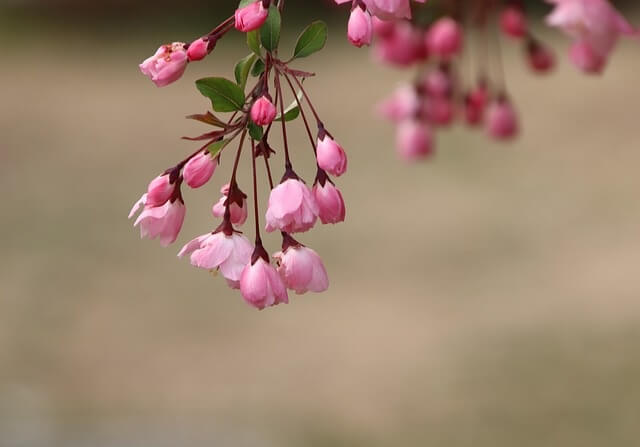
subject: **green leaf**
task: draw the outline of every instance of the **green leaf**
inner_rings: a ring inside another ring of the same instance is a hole
[[[316,21],[309,25],[301,34],[298,39],[294,52],[293,59],[306,57],[322,49],[325,45],[328,32],[326,23],[320,21]]]
[[[241,0],[239,3],[238,8],[242,8],[251,4],[255,2],[257,0]]]
[[[256,55],[261,56],[261,48],[260,35],[259,30],[255,30],[247,33],[247,44],[248,48],[256,54]]]
[[[259,76],[264,72],[265,68],[265,66],[264,62],[260,59],[258,59],[253,67],[251,71],[251,75],[255,77]]]
[[[211,156],[215,158],[222,150],[227,145],[229,144],[231,140],[221,140],[216,142],[215,142],[208,146],[207,149],[210,152]]]
[[[234,70],[235,78],[237,83],[244,92],[247,80],[252,66],[255,61],[257,57],[255,54],[250,54],[237,63]]]
[[[284,114],[284,118],[285,122],[293,121],[293,120],[297,119],[300,113],[300,110],[297,102],[302,100],[302,93],[300,90],[297,95],[298,101],[294,101],[285,109]],[[275,120],[276,121],[281,121],[282,119],[281,113],[280,115],[279,113]]]
[[[255,140],[258,141],[262,139],[263,135],[263,127],[259,126],[252,121],[251,120],[248,124],[249,135]]]
[[[272,4],[269,9],[269,14],[267,19],[260,29],[260,33],[262,45],[266,50],[271,52],[276,50],[278,46],[280,38],[281,22],[281,16],[278,7]]]
[[[199,91],[206,97],[211,99],[214,110],[220,112],[231,112],[241,110],[245,102],[245,96],[244,92],[238,85],[231,81],[224,78],[214,77],[200,79],[196,81],[196,85]]]

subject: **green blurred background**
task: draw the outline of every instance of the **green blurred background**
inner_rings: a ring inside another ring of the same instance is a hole
[[[165,41],[193,39],[229,15],[233,2],[5,2],[0,14],[3,54],[0,73],[0,186],[5,193],[0,228],[0,447],[231,446],[564,446],[636,446],[640,440],[640,274],[639,132],[636,105],[640,102],[638,42],[623,41],[603,78],[585,78],[562,60],[556,74],[541,79],[527,73],[517,46],[505,43],[509,86],[523,116],[524,134],[514,145],[499,145],[460,127],[438,134],[438,156],[430,163],[407,167],[395,159],[392,127],[374,117],[373,105],[410,74],[372,65],[367,51],[350,48],[343,33],[348,13],[319,0],[315,12],[305,1],[287,25],[286,48],[306,22],[322,16],[332,24],[328,50],[300,63],[300,68],[319,72],[308,87],[327,123],[350,153],[350,172],[338,181],[348,203],[347,223],[317,229],[301,238],[323,255],[332,280],[329,293],[294,297],[291,305],[262,312],[253,311],[221,281],[174,258],[181,244],[215,225],[208,212],[227,176],[228,164],[200,191],[187,191],[188,217],[177,246],[162,250],[156,242],[142,241],[125,216],[150,179],[194,148],[178,137],[203,130],[182,117],[206,110],[207,102],[196,92],[192,81],[208,74],[231,76],[232,62],[245,55],[240,36],[225,37],[210,60],[191,66],[182,82],[159,90],[138,72],[137,64]],[[303,132],[298,124],[292,135],[296,165],[308,180],[313,175]],[[539,31],[563,53],[568,43],[552,32]],[[251,190],[245,169],[240,185]]]

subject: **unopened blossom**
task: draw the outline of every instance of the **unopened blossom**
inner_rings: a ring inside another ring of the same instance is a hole
[[[262,257],[258,257],[258,259],[246,265],[242,273],[240,281],[240,291],[245,301],[252,306],[261,310],[268,307],[283,303],[288,303],[288,296],[286,288],[280,276],[272,265]]]
[[[147,202],[147,196],[145,193],[140,200],[135,204],[130,213],[128,218],[132,218],[142,206],[142,211],[136,220],[133,226],[139,226],[140,230],[141,238],[145,238],[154,239],[158,238],[162,246],[167,246],[175,242],[182,227],[186,211],[184,204],[180,198],[166,201],[162,206],[153,206]]]
[[[244,224],[248,216],[248,209],[245,195],[240,191],[238,195],[242,197],[241,201],[241,205],[235,201],[233,201],[229,204],[230,208],[230,220],[232,224],[240,226]],[[216,217],[223,218],[226,210],[229,191],[230,189],[229,184],[225,184],[221,189],[222,196],[218,202],[212,207],[212,214]]]
[[[272,102],[267,96],[263,95],[254,102],[251,108],[251,112],[250,113],[252,121],[259,126],[263,126],[268,125],[272,123],[276,117],[277,113],[275,105]]]
[[[396,143],[398,154],[403,160],[410,162],[420,160],[426,158],[432,154],[433,150],[433,135],[431,129],[428,124],[415,120],[408,120],[403,122],[398,126],[397,131]]]
[[[381,19],[386,20],[409,18],[412,16],[411,11],[410,0],[363,0],[369,11]],[[420,3],[425,3],[427,0],[414,0]]]
[[[527,46],[527,57],[530,67],[536,72],[541,73],[545,73],[551,70],[555,64],[555,57],[552,51],[548,48],[532,40]]]
[[[208,150],[204,150],[196,155],[187,162],[183,170],[183,176],[186,183],[193,188],[199,188],[208,182],[211,178],[217,166],[217,162]]]
[[[190,255],[191,264],[196,267],[209,270],[219,270],[228,283],[233,288],[238,288],[241,275],[244,269],[250,262],[253,247],[246,237],[236,233],[232,233],[228,236],[224,231],[211,233],[200,236],[187,243],[178,254],[179,257]]]
[[[352,11],[348,23],[348,31],[347,35],[350,42],[356,47],[360,47],[371,44],[373,29],[372,19],[369,13],[357,5]]]
[[[510,139],[516,136],[519,130],[517,114],[511,102],[504,98],[499,98],[488,106],[486,118],[486,129],[489,135],[494,138],[500,140]]]
[[[515,38],[522,38],[527,34],[528,30],[527,21],[522,7],[514,5],[509,5],[500,13],[500,27],[505,35]]]
[[[268,9],[263,6],[263,0],[259,0],[242,8],[238,8],[235,13],[235,28],[242,32],[249,32],[260,28],[266,20],[268,16]]]
[[[426,59],[428,54],[423,34],[406,21],[402,21],[393,23],[393,31],[377,39],[374,51],[375,56],[381,61],[390,64],[404,67]]]
[[[598,74],[602,72],[607,62],[606,55],[603,55],[591,46],[589,42],[584,40],[578,40],[573,42],[569,50],[569,59],[574,65],[585,73],[594,74]]]
[[[313,189],[313,195],[318,207],[318,216],[323,224],[335,224],[345,221],[346,209],[343,197],[339,189],[334,186],[326,177],[321,180],[316,180]]]
[[[187,54],[189,61],[198,61],[204,59],[208,53],[209,39],[205,37],[206,38],[200,38],[190,44],[187,50]]]
[[[431,26],[426,35],[426,41],[429,52],[446,60],[459,53],[462,48],[463,38],[463,33],[459,24],[453,19],[449,17],[445,17],[438,20]]]
[[[390,97],[379,104],[377,108],[378,111],[381,116],[394,122],[398,122],[403,121],[412,117],[418,112],[420,104],[420,100],[417,94],[416,89],[412,84],[404,84],[399,86]]]
[[[188,63],[187,51],[185,49],[185,44],[181,42],[177,42],[170,44],[161,46],[154,55],[145,60],[139,67],[143,74],[148,77],[159,87],[166,86],[176,81],[183,75]]]
[[[169,174],[164,174],[153,179],[148,186],[146,196],[146,204],[150,206],[159,206],[168,201],[174,192],[175,185],[171,183]]]
[[[426,93],[432,96],[444,97],[452,94],[453,84],[451,76],[445,68],[438,68],[427,73],[423,80],[422,84]]]
[[[318,206],[309,187],[300,180],[295,178],[289,178],[274,188],[270,194],[266,216],[266,231],[270,232],[278,230],[290,233],[305,232],[312,228],[315,224],[319,213]]]
[[[341,146],[322,129],[319,134],[317,142],[317,162],[319,167],[334,176],[340,176],[346,172],[347,166],[347,157],[345,152]]]
[[[274,254],[277,266],[277,271],[288,289],[294,290],[298,294],[303,294],[310,291],[317,293],[323,292],[328,289],[329,283],[327,272],[320,256],[313,249],[300,245],[287,247],[284,251]]]

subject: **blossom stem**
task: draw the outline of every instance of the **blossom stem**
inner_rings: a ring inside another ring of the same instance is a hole
[[[307,132],[309,138],[313,149],[314,154],[318,153],[317,152],[315,141],[312,134],[310,127],[301,103],[296,92],[295,88],[286,73],[282,73],[285,79],[289,85],[295,98],[297,104]]]
[[[275,83],[278,94],[280,98],[280,108],[281,112],[280,114],[282,126],[284,146],[285,152],[285,167],[288,172],[292,167],[290,157],[289,155],[288,142],[286,130],[286,124],[284,108],[284,99],[280,82],[280,77],[279,72],[276,71],[275,76]]]
[[[294,76],[294,80],[295,80],[306,101],[310,108],[319,126],[322,125],[322,122],[312,103],[303,86],[301,81],[299,80],[297,76]]]

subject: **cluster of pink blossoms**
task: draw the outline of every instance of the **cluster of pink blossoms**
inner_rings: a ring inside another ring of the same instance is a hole
[[[498,140],[510,140],[519,133],[519,118],[507,92],[500,52],[499,31],[511,41],[521,42],[528,66],[536,73],[545,74],[554,68],[555,58],[554,53],[531,34],[523,0],[480,0],[472,2],[454,0],[438,5],[436,11],[428,1],[425,6],[412,6],[410,0],[334,0],[338,5],[352,1],[347,33],[349,41],[357,47],[374,44],[374,55],[377,61],[400,67],[419,67],[413,83],[400,86],[389,99],[380,104],[379,113],[397,125],[397,150],[400,157],[408,161],[424,159],[434,153],[434,131],[460,120],[472,127],[483,127],[489,136]],[[601,73],[620,35],[638,35],[637,31],[619,14],[607,0],[545,0],[554,6],[546,21],[549,25],[560,28],[574,39],[569,52],[570,60],[585,73]],[[469,80],[463,76],[471,70],[476,72]],[[489,67],[490,55],[494,60],[495,67]]]
[[[329,284],[326,269],[319,255],[295,239],[293,235],[311,230],[319,221],[325,224],[335,224],[345,220],[345,204],[341,193],[330,176],[339,177],[347,171],[347,158],[344,150],[325,127],[303,87],[303,81],[314,74],[290,68],[290,61],[309,55],[323,47],[326,39],[326,24],[314,22],[301,35],[292,58],[287,61],[280,60],[277,53],[284,0],[242,1],[235,14],[208,34],[189,44],[177,43],[162,46],[155,54],[140,65],[140,70],[158,86],[165,86],[179,79],[184,73],[188,63],[204,59],[214,48],[219,39],[233,28],[247,34],[250,54],[235,66],[235,82],[224,78],[204,78],[195,83],[202,94],[211,99],[213,111],[188,117],[218,128],[199,136],[185,139],[206,142],[192,154],[151,181],[146,192],[131,210],[130,219],[142,208],[134,224],[140,227],[141,237],[157,238],[164,247],[176,241],[184,221],[186,208],[181,190],[183,183],[194,189],[202,187],[209,182],[232,141],[238,140],[230,181],[222,189],[212,208],[213,217],[221,220],[214,230],[190,241],[178,252],[180,257],[189,256],[192,266],[221,273],[231,288],[239,289],[246,302],[259,309],[288,302],[288,289],[300,294],[325,291]],[[287,138],[287,122],[302,118],[316,161],[316,176],[311,188],[294,170]],[[262,243],[258,194],[257,159],[263,159],[270,194],[265,215],[265,232],[279,232],[282,240],[281,250],[270,257]],[[244,147],[249,146],[248,155],[252,162],[255,242],[251,243],[239,229],[247,220],[249,214],[246,194],[240,189],[237,174]],[[280,124],[284,145],[284,173],[279,184],[273,184],[272,169],[274,150],[269,143],[271,133]],[[291,90],[292,104],[285,108],[284,83]],[[245,92],[250,74],[257,79],[254,87]],[[312,115],[318,130],[314,137],[307,111]],[[223,120],[213,112],[232,113],[229,119]]]

